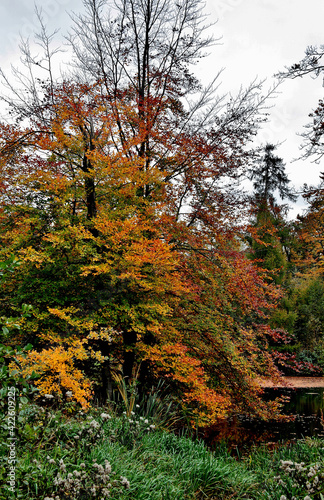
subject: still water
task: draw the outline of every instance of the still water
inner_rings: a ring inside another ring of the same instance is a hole
[[[272,389],[266,389],[265,393],[267,398],[272,399],[283,395],[289,396],[290,400],[285,405],[283,409],[283,413],[295,417],[290,421],[274,421],[266,422],[241,416],[229,419],[223,422],[211,431],[209,435],[204,437],[208,445],[212,447],[220,441],[225,439],[231,448],[242,448],[249,447],[255,443],[263,443],[275,447],[277,443],[282,441],[289,442],[293,442],[297,439],[303,438],[307,436],[315,436],[324,437],[324,388],[304,388],[290,389],[284,388]]]
[[[324,388],[314,388],[280,389],[274,389],[268,390],[271,396],[278,396],[284,394],[291,398],[285,405],[283,409],[283,413],[295,416],[294,421],[290,422],[276,423],[270,423],[274,430],[274,436],[278,439],[294,439],[310,436],[319,436],[324,437],[324,418],[323,414],[324,408]]]
[[[284,409],[288,413],[304,415],[308,415],[321,416],[324,408],[324,400],[323,398],[324,388],[320,388],[316,387],[318,388],[313,388],[288,390],[287,393],[290,397],[290,401],[286,404]]]

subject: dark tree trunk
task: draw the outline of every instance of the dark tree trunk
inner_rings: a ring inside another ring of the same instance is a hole
[[[130,331],[132,332],[123,332],[124,351],[123,374],[126,379],[126,384],[132,376],[133,369],[135,360],[135,354],[133,348],[135,347],[137,340],[137,333]]]
[[[86,198],[87,212],[87,219],[90,220],[96,217],[97,213],[96,201],[95,194],[95,183],[93,178],[86,178],[85,181]]]

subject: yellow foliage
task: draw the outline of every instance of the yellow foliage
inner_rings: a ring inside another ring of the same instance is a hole
[[[84,318],[78,319],[71,316],[79,311],[76,308],[72,307],[62,309],[54,308],[48,308],[48,311],[62,320],[66,321],[69,325],[79,329],[81,331],[86,331],[90,330],[95,327],[95,323],[92,321],[85,321]]]
[[[18,364],[11,362],[10,369],[19,371],[23,377],[30,375],[34,372],[41,377],[34,382],[40,391],[40,395],[50,394],[58,396],[62,396],[64,392],[68,391],[72,392],[72,398],[85,409],[90,406],[90,401],[92,396],[90,380],[75,365],[75,361],[84,361],[94,359],[100,363],[104,363],[107,358],[103,356],[100,350],[94,350],[91,344],[98,340],[105,341],[110,345],[115,338],[117,333],[111,328],[102,328],[97,331],[91,330],[87,337],[81,339],[76,336],[72,336],[69,338],[63,338],[59,335],[51,331],[45,338],[55,347],[44,349],[40,352],[33,350],[29,351],[26,357],[17,356]],[[51,312],[68,321],[67,309],[63,311],[53,309]],[[73,308],[69,308],[71,313]]]
[[[34,382],[40,391],[41,396],[48,394],[59,396],[63,396],[63,391],[72,391],[73,399],[81,405],[84,410],[90,406],[89,401],[91,397],[91,383],[83,374],[80,370],[75,367],[74,360],[76,359],[81,360],[86,359],[88,355],[81,341],[79,341],[79,346],[75,345],[67,349],[61,346],[42,350],[41,352],[29,351],[27,358],[19,357],[17,359],[20,364],[22,376],[27,376],[35,372],[42,377]],[[12,363],[10,368],[15,369],[18,368]]]
[[[21,259],[25,262],[33,263],[36,267],[40,267],[44,262],[52,262],[52,261],[45,252],[38,251],[31,247],[26,247],[28,248],[22,249],[20,250],[18,254]]]

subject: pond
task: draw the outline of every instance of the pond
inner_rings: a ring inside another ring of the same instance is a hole
[[[311,415],[322,416],[324,407],[324,400],[323,398],[324,388],[297,388],[293,390],[287,390],[290,400],[285,406],[284,411],[290,414],[294,414]]]
[[[281,389],[266,389],[271,397],[277,397],[281,395],[287,395],[291,399],[284,405],[283,412],[288,415],[292,415],[295,417],[292,422],[272,423],[273,427],[274,435],[277,439],[296,439],[308,436],[320,436],[324,437],[324,419],[323,415],[324,407],[324,388],[316,387],[312,388]]]
[[[266,422],[242,416],[237,416],[226,420],[208,430],[204,438],[207,444],[212,448],[219,442],[223,440],[227,441],[230,448],[238,449],[248,447],[255,443],[265,443],[269,448],[277,446],[280,441],[293,442],[298,439],[310,436],[324,437],[324,387],[309,387],[287,388],[279,387],[281,388],[265,388],[265,397],[271,399],[284,395],[289,396],[289,400],[285,405],[283,409],[283,413],[295,417],[290,421],[272,421]]]

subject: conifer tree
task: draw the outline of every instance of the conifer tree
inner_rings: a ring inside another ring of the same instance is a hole
[[[283,281],[287,259],[284,250],[284,245],[287,234],[285,230],[285,206],[281,206],[276,203],[275,195],[278,193],[281,199],[287,199],[293,201],[297,199],[289,185],[290,182],[285,171],[285,165],[282,159],[274,154],[276,146],[270,144],[266,144],[263,156],[250,171],[250,178],[253,182],[254,192],[252,199],[252,212],[253,220],[250,230],[251,235],[248,239],[251,246],[252,252],[251,256],[260,266],[269,271],[269,279],[273,279],[277,284]]]
[[[281,199],[287,199],[294,202],[296,198],[292,190],[289,186],[290,181],[285,171],[285,165],[282,158],[278,157],[274,153],[276,146],[272,144],[266,144],[262,158],[256,163],[250,171],[250,179],[253,180],[254,194],[257,201],[270,205],[274,203],[274,195],[277,190]]]

